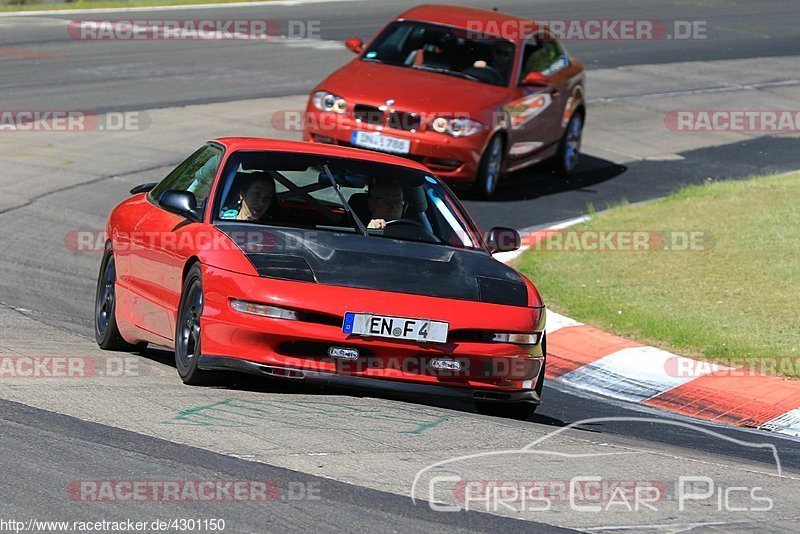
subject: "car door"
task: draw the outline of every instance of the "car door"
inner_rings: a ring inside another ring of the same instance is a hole
[[[569,71],[569,58],[559,43],[546,32],[540,31],[530,37],[523,43],[521,51],[521,63],[515,97],[506,107],[509,123],[509,134],[512,144],[509,150],[512,165],[528,159],[535,158],[538,153],[552,148],[560,141],[564,129],[561,124],[565,106],[570,78]],[[534,72],[533,80],[527,76]]]
[[[164,210],[158,204],[159,195],[168,190],[180,190],[193,192],[199,208],[204,211],[221,161],[223,150],[218,144],[208,144],[197,151],[178,166],[148,194],[149,209],[139,221],[134,231],[134,245],[136,250],[131,259],[131,279],[140,297],[135,304],[135,316],[139,322],[137,326],[171,343],[174,338],[175,318],[182,288],[182,271],[186,262],[204,242],[201,233],[210,231],[203,222],[191,222],[183,217]]]

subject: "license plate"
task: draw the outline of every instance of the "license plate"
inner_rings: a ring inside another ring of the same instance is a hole
[[[346,312],[342,329],[345,334],[353,334],[367,336],[423,342],[435,342],[442,343],[446,342],[449,324],[445,322],[433,321],[426,319],[417,319],[377,315],[366,313],[360,313]]]
[[[351,143],[357,146],[382,151],[400,154],[408,154],[410,151],[410,140],[396,138],[372,132],[354,131],[351,137]]]

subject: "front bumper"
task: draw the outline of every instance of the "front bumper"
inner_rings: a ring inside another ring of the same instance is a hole
[[[372,378],[266,365],[241,359],[212,356],[201,356],[197,364],[200,369],[208,371],[232,371],[287,380],[300,380],[304,382],[319,385],[328,385],[345,388],[361,389],[382,392],[392,392],[429,397],[439,397],[466,400],[475,400],[483,402],[516,403],[521,402],[535,404],[540,404],[540,396],[536,390],[503,391],[490,391],[408,382],[401,382]]]
[[[413,133],[409,131],[387,127],[380,127],[365,123],[358,122],[348,115],[323,112],[312,107],[306,110],[306,119],[303,139],[307,141],[361,148],[351,143],[352,133],[357,130],[375,132],[389,136],[410,141],[410,154],[394,154],[415,160],[427,166],[441,178],[452,183],[469,183],[475,181],[481,157],[490,132],[483,131],[468,137],[457,138],[433,131],[422,129]]]
[[[544,307],[520,307],[289,281],[239,274],[204,265],[203,276],[205,299],[202,318],[202,353],[215,356],[215,365],[232,366],[218,362],[235,361],[240,370],[276,376],[270,369],[296,370],[305,379],[363,383],[362,379],[377,380],[379,383],[366,382],[367,387],[384,386],[390,389],[401,388],[412,384],[441,387],[451,390],[448,395],[459,389],[467,390],[472,399],[476,390],[485,395],[500,393],[503,400],[520,395],[528,399],[539,383],[544,365],[542,344],[532,346],[476,341],[472,336],[475,331],[501,331],[526,332],[541,331],[544,326]],[[407,317],[424,317],[450,323],[448,343],[423,343],[349,335],[342,332],[343,315],[348,311]],[[241,313],[231,308],[231,299],[265,303],[298,311],[304,314],[304,320],[279,319]],[[330,357],[328,351],[332,346],[359,350],[359,359],[343,360]],[[436,360],[458,361],[461,370],[437,369]]]

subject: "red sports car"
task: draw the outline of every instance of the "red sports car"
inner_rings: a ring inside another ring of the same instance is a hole
[[[550,158],[561,175],[573,174],[577,166],[585,115],[583,66],[544,28],[524,19],[492,11],[453,6],[427,5],[406,11],[388,25],[366,47],[358,37],[346,41],[347,47],[359,56],[328,77],[313,90],[307,105],[304,140],[343,146],[353,146],[403,155],[426,165],[446,181],[472,183],[474,191],[485,199],[493,194],[501,175]]]
[[[525,277],[491,257],[493,252],[518,249],[521,237],[515,230],[494,227],[484,238],[457,199],[429,169],[413,161],[370,151],[300,142],[242,138],[212,140],[189,157],[159,183],[139,186],[108,216],[106,245],[98,282],[95,319],[97,343],[106,350],[135,350],[148,343],[175,349],[176,370],[186,384],[202,384],[228,370],[274,377],[407,391],[419,395],[453,395],[475,400],[481,410],[527,416],[540,401],[545,356],[545,309],[536,288]]]

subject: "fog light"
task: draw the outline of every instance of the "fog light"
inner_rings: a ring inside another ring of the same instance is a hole
[[[242,313],[256,315],[273,318],[293,320],[299,320],[299,316],[298,312],[284,308],[238,300],[231,300],[231,308]]]
[[[458,360],[442,359],[435,359],[431,361],[431,367],[438,370],[456,371],[460,371],[462,367],[462,363]]]
[[[328,355],[333,358],[341,359],[346,360],[354,360],[358,359],[359,355],[359,351],[357,349],[342,347],[330,347],[328,350]]]

